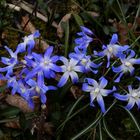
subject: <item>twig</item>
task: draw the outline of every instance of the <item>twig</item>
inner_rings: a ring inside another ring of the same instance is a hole
[[[8,5],[9,8],[19,12],[21,9],[22,9],[31,14],[33,13],[33,16],[35,16],[41,20],[45,22],[48,22],[48,18],[40,13],[41,12],[36,11],[36,13],[33,12],[34,8],[33,6],[28,3],[24,1],[20,1],[20,3],[19,1],[17,5],[9,3],[5,4]],[[53,22],[52,25],[53,27],[57,28],[57,26],[58,26],[56,22]]]

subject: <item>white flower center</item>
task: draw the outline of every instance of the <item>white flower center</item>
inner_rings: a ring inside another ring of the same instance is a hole
[[[67,69],[69,72],[72,71],[72,67],[70,66],[68,66]]]
[[[44,63],[44,65],[47,65],[51,62],[49,60],[45,60]]]
[[[98,94],[100,90],[99,88],[96,88],[94,91],[95,94]]]
[[[33,35],[31,36],[25,36],[24,39],[24,43],[26,44],[30,41],[28,40],[33,40]]]
[[[25,93],[25,89],[22,88],[21,91],[23,93]]]
[[[81,62],[84,66],[87,62],[87,61],[84,57],[81,61]]]
[[[35,88],[35,91],[38,93],[40,93],[40,89],[37,85]]]
[[[129,67],[133,65],[129,62],[125,62],[125,66]]]
[[[132,95],[132,97],[137,98],[138,96],[138,95],[135,91]]]
[[[108,47],[108,50],[111,54],[113,51],[112,47]]]

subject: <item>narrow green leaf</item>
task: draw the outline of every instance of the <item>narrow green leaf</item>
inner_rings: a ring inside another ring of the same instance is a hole
[[[71,115],[73,111],[81,100],[83,99],[84,95],[82,95],[74,104],[71,108],[67,115],[66,119],[65,120],[62,127],[61,126],[61,131],[62,131],[67,121],[66,120],[70,120],[68,119],[72,117],[69,115]]]
[[[98,123],[102,116],[102,113],[100,113],[96,119],[89,125],[79,133],[73,137],[72,136],[71,140],[75,140],[84,134],[90,129],[94,127],[94,124],[95,126],[97,122]]]
[[[67,116],[67,119],[69,117],[75,108],[82,99],[83,99],[84,95],[82,95],[74,104],[70,110]]]
[[[79,113],[85,109],[89,106],[89,103],[87,104],[78,110],[70,116],[61,124],[60,125],[57,129],[58,132],[62,126],[63,127],[64,124],[72,118],[74,117]]]
[[[68,56],[69,46],[69,21],[65,21],[67,22],[63,22],[61,23],[63,30],[64,28],[65,36],[65,45],[64,43],[65,54],[64,54],[66,58]]]
[[[103,125],[105,130],[108,135],[112,140],[116,140],[116,139],[111,133],[108,128],[104,117],[103,120]]]
[[[75,13],[72,14],[76,22],[79,26],[83,26],[84,24],[82,18],[77,14],[73,14]]]
[[[133,121],[138,131],[140,132],[140,127],[135,117],[134,116],[129,110],[122,106],[119,106],[122,108],[127,112]]]
[[[14,116],[17,116],[20,111],[20,109],[15,107],[9,107],[3,110],[1,110],[0,117],[11,118]]]
[[[101,121],[99,121],[99,134],[100,140],[103,140],[102,130],[101,125]]]

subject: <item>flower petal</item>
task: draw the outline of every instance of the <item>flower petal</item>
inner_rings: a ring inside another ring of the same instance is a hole
[[[39,30],[36,30],[33,34],[34,38],[38,38],[40,35]]]
[[[43,58],[44,57],[40,54],[34,53],[33,51],[32,55],[34,59],[38,62],[40,62]]]
[[[53,51],[53,47],[51,46],[49,46],[46,50],[44,56],[44,58],[50,58],[50,56],[51,56]]]
[[[102,88],[106,87],[106,86],[108,83],[108,81],[102,76],[100,79],[100,88]]]
[[[104,114],[105,112],[105,108],[104,101],[101,95],[98,95],[97,97],[97,101],[100,107],[101,107],[101,110]]]
[[[134,100],[132,100],[130,99],[126,107],[125,108],[129,110],[132,109],[135,104]]]
[[[65,72],[62,76],[60,80],[59,81],[58,85],[56,86],[60,87],[64,86],[64,83],[65,85],[69,77],[69,73],[67,72]]]
[[[113,81],[117,83],[120,82],[120,79],[123,75],[123,71],[122,73],[120,73],[116,80]]]
[[[118,39],[118,35],[117,34],[113,34],[111,39],[110,44],[114,44],[117,43]]]
[[[82,72],[83,73],[85,69],[84,68],[83,66],[75,66],[74,69],[76,72]]]
[[[77,73],[73,71],[69,73],[72,81],[72,83],[77,83],[79,78],[78,77]]]
[[[41,99],[41,103],[45,104],[47,99],[45,94],[41,92],[40,95]]]
[[[16,53],[20,53],[19,52],[21,53],[26,51],[26,47],[25,43],[21,43],[17,46]]]
[[[28,73],[27,74],[25,78],[25,81],[29,79],[34,77],[40,70],[42,68],[39,67],[34,68],[33,70]]]
[[[96,81],[93,79],[89,78],[85,78],[85,82],[87,79],[88,84],[89,84],[95,87],[95,88],[99,86],[98,85],[97,81]]]
[[[139,59],[135,59],[133,58],[129,60],[130,63],[135,64],[140,64],[140,57]]]
[[[56,72],[62,72],[62,68],[61,67],[56,65],[57,64],[53,64],[50,66],[52,67],[50,68]]]
[[[119,100],[123,101],[127,101],[128,99],[128,95],[121,95],[117,93],[114,93],[114,97],[118,99]]]
[[[11,49],[6,46],[3,47],[8,51],[11,56],[11,57],[15,57],[16,56]]]
[[[83,33],[84,32],[86,34],[92,35],[93,33],[91,30],[83,26],[80,26],[80,27]]]
[[[35,87],[37,83],[33,80],[32,79],[28,79],[30,80],[26,81],[27,84],[32,87]]]
[[[58,58],[60,59],[59,60],[63,62],[64,64],[64,65],[68,66],[68,59],[62,56]]]
[[[92,93],[90,93],[90,105],[93,106],[95,105],[93,103],[96,97],[96,95]]]
[[[82,88],[83,91],[87,92],[91,92],[93,88],[93,87],[88,85],[87,83],[83,83]]]
[[[139,99],[135,101],[137,102],[136,103],[138,107],[139,110],[140,108],[140,99]]]
[[[118,73],[122,71],[122,66],[116,67],[112,66],[112,68],[113,72]]]
[[[129,50],[126,52],[131,54],[126,58],[129,59],[135,56],[135,52],[134,51],[129,49]]]
[[[57,55],[51,57],[51,62],[55,63],[55,62],[59,60],[59,56],[55,56]]]

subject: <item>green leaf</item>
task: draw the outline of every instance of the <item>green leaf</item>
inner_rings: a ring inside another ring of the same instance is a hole
[[[103,136],[102,132],[101,121],[99,121],[99,134],[100,140],[103,140]]]
[[[0,117],[11,118],[12,118],[18,115],[20,111],[20,109],[16,107],[10,107],[6,108],[0,111],[1,113],[0,112]]]
[[[63,30],[64,28],[65,36],[65,42],[64,46],[65,52],[65,57],[69,56],[68,55],[69,47],[69,21],[65,21],[67,22],[63,22],[61,23]]]
[[[6,85],[2,86],[0,88],[0,93],[4,91],[7,87]]]
[[[1,139],[4,135],[4,134],[0,128],[0,137]]]
[[[75,140],[80,137],[84,134],[90,129],[94,127],[99,121],[102,117],[102,113],[100,113],[95,120],[91,123],[89,124],[91,125],[89,125],[84,129],[73,137],[72,136],[71,140]]]
[[[27,123],[25,122],[27,122],[26,119],[26,118],[23,112],[20,112],[19,115],[19,122],[22,129],[25,130],[27,125]]]
[[[79,26],[83,26],[84,24],[81,17],[77,14],[73,14],[75,13],[72,14],[76,22]]]
[[[119,106],[122,108],[128,113],[130,117],[133,121],[138,131],[140,132],[140,127],[136,119],[132,113],[127,109],[122,106]]]
[[[103,125],[105,130],[108,135],[112,140],[116,140],[116,139],[111,133],[108,128],[104,117],[103,120]]]

